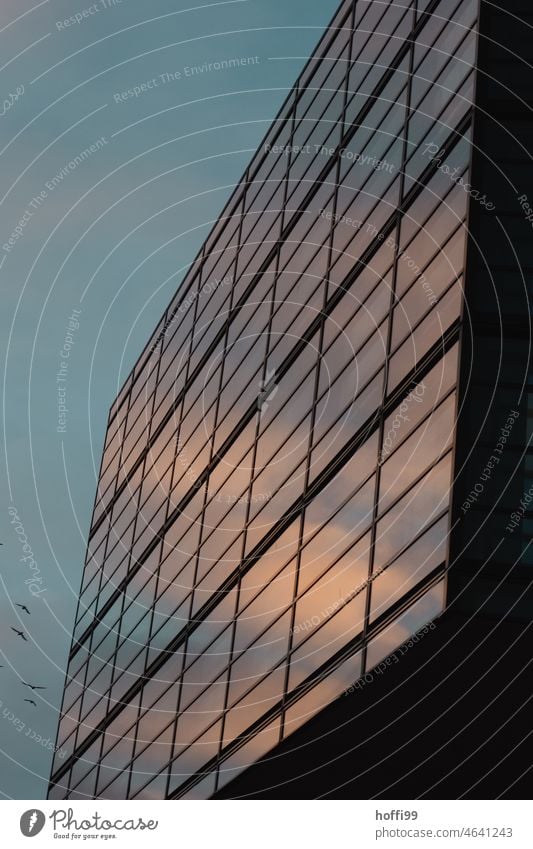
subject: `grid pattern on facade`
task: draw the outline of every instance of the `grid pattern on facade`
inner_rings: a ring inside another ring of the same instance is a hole
[[[51,798],[161,798],[167,796],[208,796],[288,735],[443,609],[467,202],[471,110],[474,89],[477,1],[400,2],[344,2],[111,409],[57,740],[67,759],[55,761]]]

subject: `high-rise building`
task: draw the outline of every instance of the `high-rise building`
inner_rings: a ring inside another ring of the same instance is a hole
[[[111,408],[64,693],[49,798],[208,798],[212,796],[428,795],[453,795],[472,762],[505,789],[505,747],[516,732],[515,764],[520,755],[523,635],[532,618],[531,583],[529,418],[533,407],[529,358],[533,183],[528,160],[532,131],[524,116],[532,103],[531,68],[523,61],[531,12],[518,0],[502,9],[480,0],[344,0]],[[482,726],[495,740],[482,769],[473,754],[483,748]],[[493,691],[495,671],[504,702]]]

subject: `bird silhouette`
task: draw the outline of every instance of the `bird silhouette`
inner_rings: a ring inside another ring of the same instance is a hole
[[[27,641],[27,637],[25,635],[23,631],[20,631],[12,626],[11,625],[11,629],[19,636],[22,637],[23,640]]]
[[[29,703],[33,705],[35,707],[37,707],[37,704],[31,699],[24,699],[24,701]]]
[[[29,615],[31,615],[29,609],[24,604],[16,603],[15,604]]]
[[[32,691],[38,690],[42,690],[47,689],[46,686],[37,685],[33,685],[22,681],[23,685],[28,687],[32,689]]]

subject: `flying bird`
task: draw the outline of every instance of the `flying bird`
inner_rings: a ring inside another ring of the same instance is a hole
[[[19,636],[26,641],[27,641],[27,637],[25,635],[23,631],[20,631],[12,626],[11,625],[11,629]]]
[[[31,615],[29,609],[23,604],[15,603],[15,604],[29,615]]]
[[[37,704],[31,699],[24,699],[24,701],[29,703],[33,705],[35,707],[37,707]]]
[[[45,686],[37,685],[33,685],[22,681],[23,685],[28,687],[32,689],[32,691],[39,690],[43,690],[47,688]]]

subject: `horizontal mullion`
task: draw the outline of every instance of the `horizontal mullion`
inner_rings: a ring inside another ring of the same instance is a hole
[[[322,313],[318,314],[277,372],[277,381],[281,380],[284,375],[292,366],[300,354],[307,346],[309,341],[341,300],[358,275],[366,268],[373,254],[379,249],[385,238],[396,228],[398,219],[425,187],[426,183],[436,170],[434,163],[429,163],[421,179],[413,186],[399,210],[392,215],[382,230],[364,253],[361,259],[356,262],[344,285],[337,288]],[[169,516],[165,524],[139,558],[136,564],[125,577],[101,612],[106,613],[106,607],[115,600],[157,545],[168,529],[205,482],[212,471],[235,440],[249,423],[257,411],[257,405],[253,403],[213,457],[211,462]],[[457,144],[461,134],[460,125],[444,147],[446,153]],[[92,625],[79,639],[73,649],[74,654],[91,633]],[[466,128],[471,120],[468,114],[461,124]]]
[[[358,635],[352,639],[291,692],[287,694],[285,701],[281,701],[270,709],[216,756],[202,766],[201,770],[191,777],[167,798],[176,799],[183,795],[226,759],[233,754],[286,708],[291,706],[325,679],[343,662],[352,656],[378,634],[429,590],[440,581],[444,573],[444,564],[441,564],[407,594],[371,626],[365,639]]]
[[[380,416],[385,417],[393,411],[400,397],[419,381],[456,342],[459,334],[460,324],[458,320],[452,326],[443,339],[437,341],[414,371],[409,374],[382,407],[373,414],[369,418],[315,481],[310,489],[293,504],[256,547],[197,613],[194,620],[167,647],[152,663],[141,678],[123,695],[120,701],[104,718],[82,743],[79,751],[74,753],[54,777],[54,781],[59,780],[68,770],[78,757],[82,755],[97,738],[118,715],[127,703],[137,695],[146,680],[156,674],[171,653],[175,651],[212,611],[218,603],[235,585],[242,575],[249,571],[262,555],[312,499],[327,485],[355,452],[377,429]]]
[[[293,88],[288,94],[272,124],[281,123],[275,138],[288,120],[292,118],[298,101],[305,89],[299,89],[300,85],[311,65],[317,59],[314,54],[305,65]],[[246,190],[247,183],[243,191],[243,183],[250,177],[252,181],[266,159],[267,153],[255,165],[253,161],[245,171],[244,178],[229,199],[221,213],[219,221],[224,217],[231,218],[232,214],[225,216],[226,211],[232,209],[232,212],[243,200],[243,195]],[[432,14],[438,7],[440,0],[432,0],[421,17],[416,22],[412,30],[411,40],[415,40],[426,24]],[[209,239],[209,235],[206,241],[191,264],[195,269],[189,282],[185,281],[185,286],[179,304],[183,301],[188,293],[197,273],[205,262],[204,250]],[[134,375],[137,363],[126,378],[122,392],[127,382],[131,380],[131,384],[120,403],[109,418],[109,425],[115,417],[125,400],[136,379]],[[348,10],[340,26],[336,27],[324,50],[329,50],[339,32],[351,16],[351,10]],[[404,57],[411,48],[411,44],[407,43],[401,47],[399,53],[390,64],[391,70]],[[272,129],[271,124],[258,148],[262,148]],[[146,353],[151,340],[150,339],[138,360],[140,360]],[[288,108],[292,98],[294,102],[289,109],[287,115],[283,114]],[[350,58],[352,64],[355,58]],[[253,166],[254,171],[250,172]],[[354,31],[350,25],[350,30]]]
[[[308,208],[314,196],[318,191],[340,156],[340,151],[349,142],[383,90],[392,77],[396,69],[412,46],[407,42],[399,50],[397,55],[379,82],[350,128],[337,146],[334,154],[321,171],[304,199],[299,213],[295,214],[281,234],[279,242],[283,242],[287,237],[301,215],[303,210]],[[255,274],[247,288],[195,368],[152,437],[150,443],[155,440],[192,383],[200,373],[219,343],[224,337],[227,328],[242,307],[246,303],[262,275],[268,268],[278,249],[278,244],[276,243],[263,262],[261,269]],[[138,459],[129,474],[133,474],[143,458],[144,453]],[[91,531],[91,535],[96,531],[97,525]],[[120,489],[127,483],[123,482]],[[115,497],[119,494],[118,490]]]

